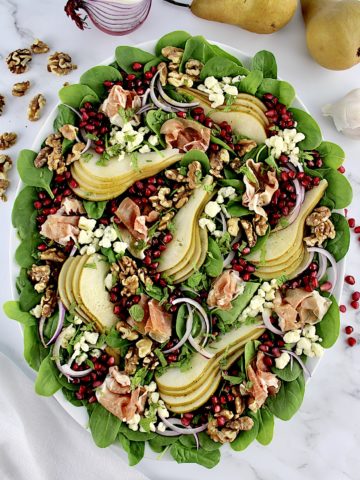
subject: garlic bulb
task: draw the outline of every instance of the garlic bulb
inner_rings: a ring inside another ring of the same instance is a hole
[[[338,131],[351,138],[360,140],[360,88],[351,91],[336,103],[332,104],[328,104],[323,107],[322,111],[325,116],[331,116]]]

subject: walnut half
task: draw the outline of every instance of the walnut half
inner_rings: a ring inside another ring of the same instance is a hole
[[[31,48],[32,53],[36,54],[40,54],[47,53],[49,50],[49,46],[45,43],[42,41],[38,39],[35,39],[33,43],[30,48]]]
[[[61,76],[69,74],[72,70],[77,69],[77,65],[71,63],[72,61],[71,56],[63,52],[56,52],[50,56],[48,60],[47,70],[52,73],[56,75]]]
[[[40,116],[42,110],[46,104],[46,100],[44,96],[42,94],[38,94],[34,97],[33,97],[29,104],[27,112],[29,121],[35,121],[39,120]]]
[[[6,191],[10,184],[7,173],[12,167],[12,161],[9,156],[5,155],[0,155],[0,198],[3,202],[7,200]]]
[[[12,95],[17,97],[21,97],[24,96],[27,91],[30,87],[30,81],[25,81],[23,82],[15,83],[12,88]]]
[[[14,145],[15,145],[17,138],[17,134],[13,132],[6,132],[0,135],[0,150],[5,150],[10,148]]]
[[[4,106],[5,106],[5,98],[4,96],[0,94],[0,116],[2,115]]]
[[[28,49],[17,49],[9,54],[6,59],[7,66],[10,71],[15,74],[22,74],[28,70],[28,64],[32,59],[32,52]]]
[[[252,225],[250,221],[241,218],[240,222],[246,236],[248,245],[251,248],[255,246],[257,241],[257,236]]]

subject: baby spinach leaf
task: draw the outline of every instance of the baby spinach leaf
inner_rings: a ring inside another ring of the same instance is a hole
[[[147,433],[147,432],[134,431],[129,428],[125,423],[121,422],[119,430],[119,432],[127,438],[132,441],[138,441],[143,442],[154,438],[158,436],[155,432],[151,432]]]
[[[15,255],[15,259],[18,265],[25,268],[30,268],[35,261],[36,260],[34,252],[36,252],[37,246],[41,243],[41,239],[40,235],[36,232],[37,233],[31,234],[20,243],[16,250]]]
[[[97,96],[101,99],[106,98],[108,91],[104,85],[103,86],[104,81],[111,81],[115,82],[120,81],[122,77],[119,71],[115,68],[111,66],[106,66],[102,65],[100,66],[96,66],[88,70],[81,75],[80,80],[80,84],[85,85],[89,87],[95,92]]]
[[[250,94],[254,96],[262,82],[263,78],[263,73],[258,70],[254,70],[250,72],[248,76],[244,78],[237,84],[239,92],[244,92]]]
[[[252,70],[258,70],[262,72],[264,78],[268,78],[277,79],[277,64],[276,60],[274,56],[270,51],[263,50],[256,53],[252,60],[251,66]]]
[[[24,357],[30,367],[35,370],[38,371],[43,360],[48,354],[48,350],[43,347],[40,341],[38,331],[38,325],[25,325],[23,330],[24,340]]]
[[[194,448],[189,449],[185,447],[178,441],[172,445],[170,449],[170,453],[174,459],[178,463],[196,463],[201,465],[207,468],[213,468],[219,463],[220,459],[220,450],[208,451],[201,448],[198,449]]]
[[[231,179],[225,178],[227,179],[220,179],[219,181],[220,185],[225,187],[227,186],[231,186],[235,188],[237,192],[238,193],[242,193],[245,189],[244,184],[241,180],[237,179]]]
[[[245,370],[246,370],[248,366],[255,357],[257,353],[258,346],[260,345],[260,342],[255,340],[251,340],[246,343],[244,353]]]
[[[89,218],[96,219],[97,219],[101,218],[103,214],[107,204],[107,201],[101,201],[97,202],[93,201],[89,201],[83,200],[83,205]]]
[[[52,199],[54,196],[51,190],[50,185],[53,176],[53,172],[48,169],[47,166],[40,168],[35,168],[34,161],[37,156],[36,152],[29,150],[24,149],[20,153],[17,159],[17,166],[18,172],[23,183],[29,186],[35,187],[39,187],[45,189]]]
[[[37,194],[37,190],[33,187],[27,186],[20,191],[20,192],[16,197],[12,211],[12,224],[14,228],[16,228],[21,239],[28,237],[29,227],[29,220],[32,216],[35,210],[34,209],[33,203],[38,199]]]
[[[223,267],[223,257],[221,253],[220,249],[217,243],[209,236],[208,247],[208,252],[207,259],[205,265],[205,270],[208,275],[212,277],[216,277],[220,275],[222,271]]]
[[[188,315],[188,311],[186,305],[182,304],[184,305],[181,305],[177,312],[175,327],[176,333],[180,340],[183,336],[185,332],[186,328],[186,320]]]
[[[289,362],[284,369],[279,369],[275,367],[272,368],[272,372],[281,380],[288,382],[290,382],[296,380],[301,373],[302,372],[302,368],[299,363],[295,359],[293,362]]]
[[[163,111],[159,110],[151,110],[146,114],[145,121],[148,128],[154,132],[158,137],[161,145],[164,147],[166,146],[164,139],[160,132],[162,126],[165,121],[170,119],[175,118],[176,115],[171,113],[167,113]]]
[[[343,164],[345,157],[345,153],[342,148],[338,145],[334,143],[326,141],[323,141],[316,149],[320,154],[321,158],[323,162],[324,166],[335,169],[339,168]]]
[[[103,448],[110,446],[116,440],[119,430],[121,424],[120,420],[107,410],[100,404],[96,404],[91,414],[90,418],[89,425],[93,439],[95,443],[98,447]]]
[[[325,192],[325,198],[333,202],[333,208],[340,209],[347,207],[352,201],[353,193],[351,185],[346,177],[342,174],[336,170],[330,169],[325,170],[324,178],[328,181],[328,186]]]
[[[206,432],[201,432],[198,434],[200,446],[203,450],[211,452],[212,451],[219,450],[221,446],[222,445],[218,442],[213,441],[207,434]]]
[[[246,75],[250,72],[247,69],[239,65],[233,61],[221,56],[214,56],[207,61],[202,70],[200,75],[200,79],[203,80],[208,77],[213,76],[216,78],[233,77],[239,75]]]
[[[345,217],[338,213],[332,213],[331,220],[335,227],[336,235],[334,239],[330,239],[327,241],[326,248],[334,257],[337,262],[341,260],[345,256],[349,249],[350,243],[350,230],[349,225]]]
[[[171,445],[176,442],[177,442],[178,438],[177,436],[169,437],[162,436],[160,435],[156,435],[156,436],[148,441],[148,443],[150,447],[153,451],[157,453],[161,453],[167,446]]]
[[[100,101],[96,93],[89,86],[80,84],[73,84],[64,87],[59,90],[58,94],[60,99],[62,103],[66,104],[76,109],[80,107],[82,102],[85,97],[88,97],[88,101],[91,103],[95,103]]]
[[[296,380],[289,382],[283,381],[279,392],[274,396],[270,396],[267,400],[266,405],[271,413],[282,420],[290,420],[300,407],[303,400],[305,389],[305,383],[303,373],[301,373]]]
[[[152,60],[151,60],[144,65],[144,72],[150,71],[153,66],[157,66],[160,62],[167,60],[164,57],[160,56],[161,57],[156,57]]]
[[[259,426],[258,433],[256,439],[261,445],[268,445],[272,441],[274,429],[274,415],[269,411],[267,407],[263,406],[258,413]]]
[[[266,243],[269,236],[271,232],[270,228],[268,228],[265,234],[266,235],[260,236],[259,235],[256,243],[255,246],[251,248],[251,253],[261,250],[266,248]]]
[[[22,325],[33,326],[37,325],[37,322],[34,316],[29,313],[22,310],[21,309],[18,301],[8,301],[3,304],[3,308],[4,312],[7,316],[9,318],[18,322],[22,324]]]
[[[310,114],[300,109],[296,108],[290,108],[289,110],[293,115],[294,119],[297,123],[296,129],[305,135],[305,139],[298,143],[299,147],[304,150],[314,150],[321,144],[322,140],[322,134],[320,128],[317,123]]]
[[[214,135],[211,135],[210,137],[211,143],[214,143],[221,146],[223,148],[235,154],[234,150],[229,147],[224,141]]]
[[[132,68],[133,63],[137,62],[144,65],[156,58],[154,55],[147,52],[138,48],[127,46],[118,46],[115,51],[115,57],[118,64],[126,73],[139,75],[139,72],[135,72]]]
[[[227,212],[233,217],[241,217],[246,216],[251,214],[250,210],[243,206],[241,201],[239,200],[234,199],[229,201],[226,207]]]
[[[182,166],[187,166],[191,163],[195,161],[198,161],[202,166],[204,170],[204,172],[208,173],[210,169],[210,164],[208,156],[202,151],[194,149],[187,152],[182,158],[180,162],[181,167]]]
[[[238,318],[241,313],[250,301],[259,287],[259,283],[247,282],[243,294],[239,295],[236,299],[232,301],[232,308],[226,311],[220,309],[216,309],[212,312],[218,317],[218,319],[226,325],[232,325]]]
[[[191,36],[187,31],[178,30],[169,33],[161,37],[158,41],[155,47],[155,54],[159,57],[162,53],[162,49],[165,47],[170,46],[184,49],[185,45],[187,41]]]
[[[250,430],[246,431],[240,431],[238,435],[234,441],[230,444],[231,448],[235,451],[242,451],[246,449],[257,437],[259,429],[259,425],[258,414],[249,413],[249,417],[251,417],[254,422],[253,426]]]
[[[125,356],[131,344],[131,342],[130,341],[126,339],[122,339],[119,334],[119,332],[117,332],[115,328],[112,328],[105,338],[105,343],[110,347],[115,349],[119,351],[120,356],[123,357]]]
[[[194,59],[199,61],[205,65],[209,59],[215,56],[214,49],[213,51],[212,47],[203,36],[193,36],[188,39],[186,43],[180,66],[180,71],[184,71],[185,65],[188,60]]]
[[[93,105],[99,104],[100,102],[99,98],[96,96],[95,98],[94,96],[89,94],[90,95],[86,95],[83,97],[79,106],[79,108],[81,108],[85,105],[84,104],[88,102],[92,104]],[[89,139],[89,135],[88,133],[88,137]]]
[[[71,125],[76,125],[77,118],[76,114],[65,105],[63,104],[59,104],[57,108],[58,112],[56,117],[53,123],[53,127],[55,131],[57,131],[63,126],[68,124]]]
[[[210,44],[215,56],[220,56],[229,60],[235,63],[240,66],[243,66],[242,62],[237,58],[226,51],[217,45],[213,44]]]
[[[340,330],[340,317],[339,308],[336,300],[334,296],[330,295],[326,295],[332,302],[332,303],[327,312],[321,321],[321,322],[316,325],[316,332],[322,339],[321,345],[325,348],[331,348],[335,343],[339,336]]]
[[[125,436],[119,433],[118,438],[120,443],[122,447],[128,455],[128,461],[130,466],[133,466],[139,463],[142,459],[144,455],[145,447],[145,442],[131,441]]]
[[[270,93],[279,98],[279,101],[287,106],[291,105],[295,97],[295,91],[293,87],[287,82],[270,78],[264,78],[260,85],[256,94],[260,98],[266,93]]]
[[[20,308],[24,311],[28,311],[38,304],[41,298],[41,294],[35,291],[34,288],[27,275],[27,270],[24,268],[22,268],[17,279],[17,287],[19,291],[19,300]]]
[[[83,406],[83,401],[76,398],[74,391],[72,391],[64,387],[62,387],[62,392],[67,401],[69,402],[73,405],[77,407]]]
[[[35,383],[35,391],[38,395],[47,396],[51,396],[62,387],[58,380],[59,373],[51,357],[50,353],[41,363]]]

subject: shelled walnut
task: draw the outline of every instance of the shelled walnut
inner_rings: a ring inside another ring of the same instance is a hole
[[[0,198],[3,202],[7,200],[6,191],[10,184],[7,173],[12,167],[12,161],[8,155],[0,155]]]
[[[9,54],[6,58],[6,62],[9,70],[15,74],[21,74],[27,71],[29,62],[32,60],[32,55],[31,50],[27,49],[17,49]]]
[[[29,121],[35,121],[39,120],[42,109],[44,108],[46,104],[46,100],[44,96],[41,94],[37,94],[36,96],[32,98],[29,104],[27,112]]]
[[[34,285],[34,289],[39,293],[43,292],[47,286],[50,280],[50,276],[51,272],[49,265],[39,265],[33,264],[29,273],[29,277],[31,281],[32,281]]]
[[[77,65],[71,63],[72,61],[71,56],[63,52],[56,52],[50,56],[48,60],[47,70],[52,73],[56,75],[61,76],[66,75],[72,72],[72,70],[77,69]]]
[[[240,222],[246,236],[248,245],[250,248],[254,247],[257,241],[257,236],[252,225],[250,221],[241,218]]]
[[[35,39],[33,43],[30,48],[31,48],[32,53],[37,54],[43,54],[48,52],[49,50],[49,46],[44,42],[38,39]]]
[[[230,157],[229,152],[225,149],[221,149],[217,152],[213,152],[210,156],[210,168],[211,166],[210,172],[214,177],[218,178],[222,178],[222,172],[225,165],[229,163],[230,159]]]
[[[5,98],[4,96],[0,94],[0,116],[2,115],[4,106],[5,106]]]
[[[313,212],[306,218],[306,226],[310,227],[310,235],[304,238],[306,245],[310,246],[314,246],[316,245],[321,246],[325,240],[330,239],[334,239],[336,235],[335,227],[330,219],[331,215],[331,210],[327,207],[323,206],[321,207],[315,208]]]
[[[19,82],[14,84],[12,88],[12,95],[17,97],[21,97],[24,96],[27,91],[30,87],[30,81],[25,81],[23,82]]]
[[[17,134],[13,132],[6,132],[0,135],[0,150],[5,150],[11,148],[16,143],[17,139]]]

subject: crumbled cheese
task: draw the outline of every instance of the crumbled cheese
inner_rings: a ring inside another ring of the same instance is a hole
[[[39,304],[38,304],[30,310],[30,314],[37,318],[39,318],[41,317],[42,309],[41,305]]]
[[[95,332],[90,332],[86,331],[85,333],[84,331],[84,338],[87,343],[95,345],[97,341],[99,336],[99,333]]]
[[[114,128],[111,133],[110,138],[110,145],[118,145],[123,148],[123,152],[127,152],[129,153],[135,150],[143,143],[145,134],[148,133],[149,130],[145,128],[141,128],[138,130],[134,129],[133,125],[129,121],[119,130]]]
[[[157,392],[153,392],[152,394],[151,392],[150,399],[151,403],[157,403],[159,400],[159,393]]]
[[[63,348],[67,348],[69,340],[71,340],[75,334],[76,332],[76,330],[74,326],[72,325],[67,326],[62,332],[61,347]]]
[[[214,109],[224,104],[225,100],[225,96],[221,93],[211,93],[209,96],[209,101],[212,102],[210,106]]]
[[[276,368],[280,369],[284,369],[286,367],[290,360],[290,356],[288,353],[284,352],[279,357],[275,359],[275,364]]]
[[[125,242],[119,241],[117,241],[113,243],[113,250],[116,252],[114,253],[120,254],[125,252],[129,245]]]
[[[285,343],[296,343],[300,340],[301,334],[301,330],[295,330],[287,332],[284,336],[283,339]]]
[[[223,90],[226,94],[234,96],[238,95],[238,89],[233,85],[224,85]]]
[[[81,230],[89,231],[93,231],[96,225],[96,220],[94,219],[89,219],[83,216],[82,215],[79,219],[78,226]]]
[[[149,385],[145,386],[146,389],[149,393],[154,392],[156,391],[157,387],[157,386],[156,382],[152,381]]]
[[[214,201],[209,201],[205,207],[205,212],[209,217],[213,218],[217,216],[217,215],[221,210],[221,208],[218,203]]]
[[[101,226],[94,231],[94,236],[97,238],[101,238],[103,236],[104,232],[104,227]]]
[[[80,232],[78,238],[78,243],[81,244],[90,244],[93,238],[93,235],[91,231],[85,230],[80,230]],[[82,218],[81,216],[80,218]]]
[[[205,87],[211,90],[219,83],[217,79],[213,76],[209,76],[211,77],[207,77],[204,82]]]
[[[157,430],[160,432],[165,432],[166,428],[166,427],[163,422],[159,422],[157,426]]]
[[[104,283],[107,290],[111,290],[113,286],[113,277],[112,273],[109,273],[105,278],[105,279]]]
[[[104,233],[103,238],[107,238],[112,242],[113,242],[118,239],[117,235],[117,231],[111,226],[107,226],[104,231]]]
[[[215,238],[221,238],[223,236],[223,232],[219,230],[215,230],[212,234]]]
[[[75,315],[74,314],[74,318],[73,323],[76,325],[81,325],[83,322],[81,318],[79,316]]]
[[[110,248],[112,244],[111,245],[111,240],[108,238],[104,236],[100,241],[99,244],[100,247],[109,248]]]
[[[76,363],[79,365],[83,363],[83,362],[87,360],[88,356],[86,353],[84,353],[80,354],[80,355],[76,357]]]
[[[215,231],[216,230],[216,226],[214,221],[203,217],[199,219],[199,224],[200,228],[204,229],[206,228],[208,229],[210,233]]]
[[[141,147],[140,147],[138,151],[140,152],[138,153],[149,153],[151,151],[150,147],[146,144],[145,144]]]
[[[148,143],[153,146],[155,146],[159,145],[159,140],[157,135],[150,135],[148,139]]]
[[[295,129],[285,129],[277,132],[277,134],[265,140],[265,144],[271,149],[270,153],[276,160],[283,154],[288,155],[290,161],[293,165],[298,166],[300,162],[299,161],[299,156],[300,150],[296,145],[300,142],[305,139],[305,135],[299,132]]]
[[[218,193],[218,197],[220,195],[225,198],[229,198],[230,199],[236,196],[236,191],[234,187],[228,186],[227,187],[223,187],[219,189]]]

